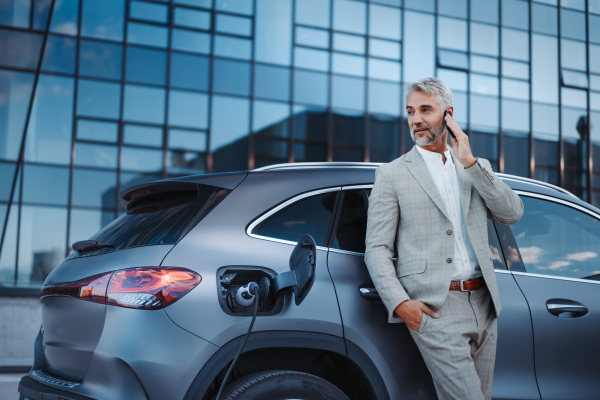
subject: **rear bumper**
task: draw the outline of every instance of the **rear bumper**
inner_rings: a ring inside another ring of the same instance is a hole
[[[21,380],[18,387],[20,395],[20,400],[28,399],[31,400],[58,400],[62,399],[67,400],[96,400],[96,399],[67,391],[63,389],[48,386],[36,381],[29,376],[24,376]]]

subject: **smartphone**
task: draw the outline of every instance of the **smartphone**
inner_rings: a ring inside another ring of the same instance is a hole
[[[447,125],[445,121],[445,118],[448,112],[447,110],[445,111],[444,112],[443,118],[444,120],[444,124],[446,127],[448,131],[452,137],[452,138],[456,139],[456,137],[454,133]]]

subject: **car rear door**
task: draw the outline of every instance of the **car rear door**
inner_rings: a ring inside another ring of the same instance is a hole
[[[525,213],[522,219],[510,227],[512,233],[502,245],[511,253],[509,257],[513,276],[527,299],[530,308],[534,334],[536,375],[542,399],[598,399],[598,379],[600,375],[600,342],[597,337],[600,330],[600,216],[594,211],[571,202],[546,196],[520,192],[525,208]]]

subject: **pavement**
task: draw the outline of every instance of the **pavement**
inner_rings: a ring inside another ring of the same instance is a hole
[[[27,373],[0,373],[0,400],[19,400],[18,387],[19,380]]]

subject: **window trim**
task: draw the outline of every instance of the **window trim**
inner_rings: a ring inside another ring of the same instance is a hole
[[[281,210],[293,204],[306,198],[315,196],[326,193],[339,192],[343,189],[340,185],[335,187],[327,188],[309,191],[293,197],[276,206],[252,221],[246,229],[246,233],[249,237],[285,244],[295,245],[299,242],[275,238],[252,233],[252,230],[258,225]],[[317,246],[317,250],[328,250],[328,247],[324,246]]]

